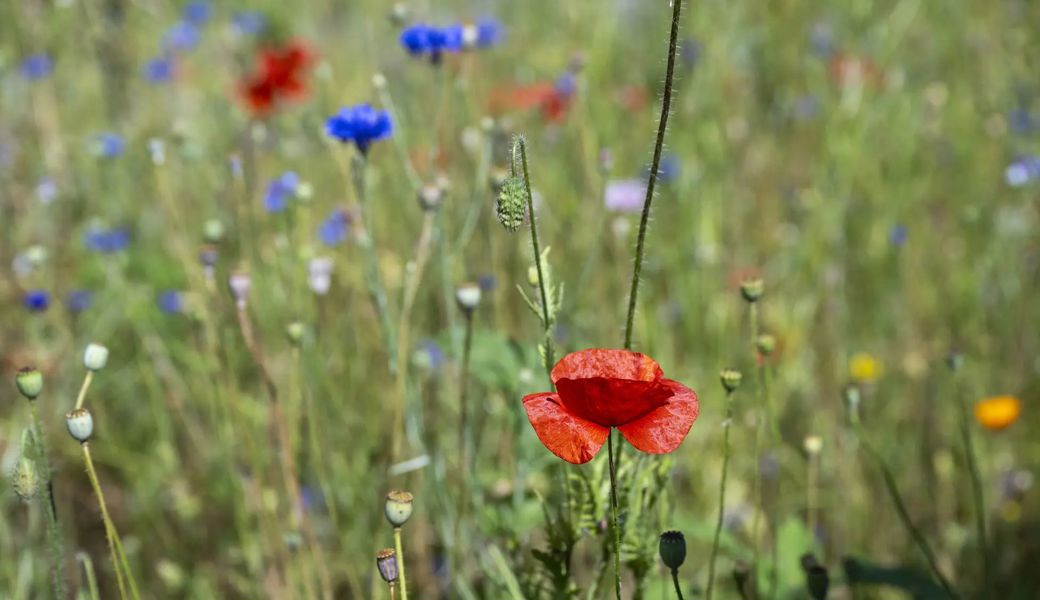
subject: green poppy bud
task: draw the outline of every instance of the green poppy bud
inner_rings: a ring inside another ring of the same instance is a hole
[[[523,180],[518,177],[508,177],[498,189],[496,208],[496,213],[499,221],[508,231],[517,232],[523,224],[526,211],[525,203],[526,199],[526,190]]]
[[[684,563],[687,552],[685,537],[680,531],[666,531],[660,535],[659,548],[659,553],[663,563],[672,570],[676,570]]]
[[[763,294],[764,288],[763,279],[755,277],[743,280],[740,284],[740,288],[741,294],[746,301],[750,303],[757,302]]]
[[[286,334],[290,342],[294,346],[299,347],[302,341],[305,331],[304,324],[298,321],[293,321],[286,326]]]
[[[15,380],[17,388],[22,395],[30,400],[34,400],[41,394],[43,386],[43,375],[34,367],[24,367],[17,372]]]
[[[15,493],[24,503],[29,504],[34,500],[40,488],[40,478],[35,463],[23,454],[19,459],[11,475],[11,485]]]
[[[769,334],[761,334],[756,339],[756,347],[758,351],[762,356],[767,357],[771,356],[775,349],[776,344],[776,340],[774,336]]]
[[[742,374],[739,370],[732,368],[726,368],[721,371],[720,376],[720,381],[727,392],[733,392],[739,387],[742,381]]]

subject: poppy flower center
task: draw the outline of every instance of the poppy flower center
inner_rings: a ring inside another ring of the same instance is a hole
[[[556,381],[556,385],[561,404],[571,414],[606,427],[616,427],[632,422],[668,402],[675,393],[659,380],[651,381],[598,377],[577,379],[562,378]]]

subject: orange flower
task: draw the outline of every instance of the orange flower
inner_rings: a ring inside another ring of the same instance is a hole
[[[977,421],[986,428],[994,431],[1005,429],[1017,420],[1021,412],[1021,403],[1019,399],[1013,396],[1006,395],[986,398],[975,405],[975,416]]]

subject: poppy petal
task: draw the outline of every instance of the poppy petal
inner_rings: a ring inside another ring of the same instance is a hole
[[[583,379],[595,377],[641,381],[656,381],[662,377],[663,373],[657,362],[644,354],[618,349],[597,349],[593,348],[570,353],[559,360],[552,370],[551,375],[554,384],[561,379]]]
[[[565,461],[575,464],[582,464],[591,460],[604,444],[609,433],[609,428],[601,426],[569,413],[559,402],[558,396],[554,393],[537,393],[526,396],[522,401],[528,417],[539,439],[547,449]]]
[[[623,436],[638,450],[652,454],[660,454],[672,452],[680,445],[688,433],[699,413],[698,399],[695,392],[679,383],[668,379],[662,379],[661,383],[668,387],[674,395],[664,404],[636,420],[618,427]]]
[[[556,384],[561,404],[572,414],[604,426],[620,426],[636,420],[653,410],[667,403],[673,392],[670,388],[659,381],[645,381],[597,377],[581,379],[559,379]]]

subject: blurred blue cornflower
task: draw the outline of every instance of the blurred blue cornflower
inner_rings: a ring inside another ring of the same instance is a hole
[[[122,137],[117,134],[110,132],[107,132],[96,135],[93,140],[94,153],[99,156],[106,158],[115,158],[122,154],[125,148],[125,143]]]
[[[318,237],[323,244],[330,247],[338,245],[345,241],[348,233],[350,222],[349,215],[342,209],[337,208],[333,210],[325,220],[320,225],[318,231]]]
[[[671,153],[666,153],[661,158],[658,168],[658,181],[662,184],[670,184],[678,180],[680,173],[681,164],[678,157]],[[644,176],[648,179],[650,175],[652,165],[646,165]]]
[[[201,35],[197,27],[189,21],[180,21],[172,26],[166,33],[164,38],[163,45],[166,50],[175,52],[182,51],[187,51],[193,49],[199,42]]]
[[[295,172],[287,171],[268,185],[264,199],[264,206],[266,211],[270,213],[282,212],[287,208],[289,199],[294,196],[300,183],[298,175]]]
[[[92,305],[93,299],[93,293],[87,290],[74,290],[68,294],[66,301],[66,305],[69,311],[73,313],[79,313],[87,309]]]
[[[50,176],[44,176],[39,179],[36,186],[35,191],[38,200],[43,204],[49,204],[55,200],[59,192],[58,186],[56,180]]]
[[[554,87],[557,94],[563,98],[568,98],[574,94],[577,85],[577,81],[574,73],[570,70],[569,70],[557,78],[554,83]]]
[[[493,274],[485,274],[478,277],[478,281],[477,282],[480,289],[484,292],[489,292],[494,291],[497,287],[497,277]]]
[[[1023,108],[1015,108],[1009,112],[1007,120],[1010,130],[1014,133],[1022,135],[1029,134],[1040,124],[1040,120],[1037,116],[1031,115],[1029,111]]]
[[[167,314],[179,314],[183,312],[184,308],[184,297],[182,292],[177,290],[165,290],[158,295],[157,304],[160,310]]]
[[[440,370],[445,362],[445,355],[443,351],[437,343],[430,339],[425,339],[419,343],[414,355],[414,360],[417,365],[421,367],[435,372]]]
[[[239,11],[233,15],[231,21],[233,29],[242,36],[255,35],[263,32],[266,28],[266,19],[262,13],[255,11]]]
[[[792,109],[792,115],[795,120],[806,121],[814,119],[820,113],[820,101],[815,95],[809,94],[805,94],[795,99]]]
[[[413,56],[428,56],[433,63],[438,63],[443,52],[459,52],[463,46],[463,34],[461,26],[445,28],[436,27],[423,24],[416,24],[404,29],[400,35],[399,40],[403,47]]]
[[[1040,155],[1029,155],[1016,158],[1005,170],[1005,179],[1008,184],[1013,187],[1019,187],[1040,180]]]
[[[364,103],[353,107],[343,107],[340,112],[328,118],[326,122],[326,130],[327,134],[343,143],[353,142],[362,154],[366,154],[372,142],[387,138],[392,134],[393,126],[390,115],[387,111],[374,109],[370,104]]]
[[[680,49],[680,58],[682,62],[682,66],[688,70],[692,70],[699,63],[703,53],[703,45],[700,41],[690,38],[688,38],[682,42]]]
[[[496,45],[502,38],[502,28],[499,22],[493,19],[486,18],[473,23],[457,24],[444,29],[448,38],[447,49],[454,51],[457,50],[486,49]]]
[[[26,57],[22,61],[19,69],[23,77],[29,81],[37,81],[47,77],[52,72],[53,64],[48,55],[41,53]]]
[[[24,307],[33,312],[40,312],[44,311],[49,307],[50,301],[50,294],[44,290],[31,290],[26,292],[23,298]]]
[[[154,84],[166,83],[172,79],[174,71],[174,66],[172,58],[167,55],[163,55],[153,58],[146,62],[142,68],[142,75],[145,80]]]
[[[834,52],[835,47],[833,26],[828,21],[818,21],[812,27],[809,33],[809,40],[813,53],[820,58],[829,58]]]
[[[185,5],[182,14],[185,21],[196,26],[203,26],[209,19],[212,12],[212,6],[210,2],[206,0],[193,0]]]
[[[87,248],[93,251],[103,254],[111,254],[125,249],[130,244],[130,231],[126,228],[105,229],[97,227],[93,227],[86,232],[84,236],[84,243]]]
[[[896,224],[891,227],[889,231],[889,241],[892,246],[901,247],[905,244],[908,238],[908,231],[906,226],[902,224]]]

